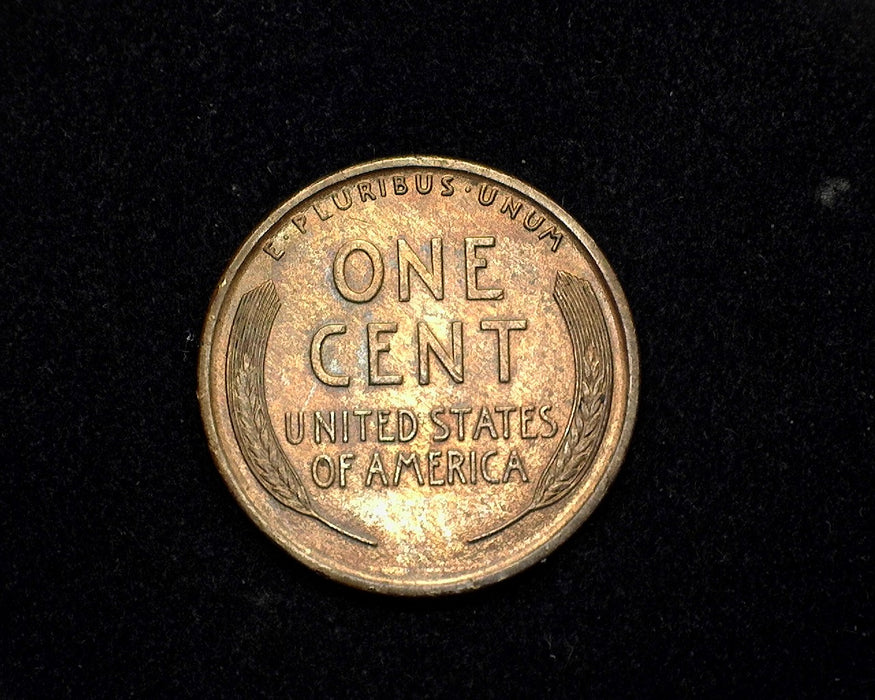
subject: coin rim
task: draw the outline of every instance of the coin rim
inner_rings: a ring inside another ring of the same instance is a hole
[[[198,399],[210,450],[223,478],[237,501],[259,528],[293,557],[327,577],[363,590],[405,596],[435,595],[473,590],[506,579],[543,559],[569,538],[595,510],[613,481],[626,455],[636,419],[639,394],[640,371],[637,338],[628,302],[617,278],[607,259],[583,227],[557,203],[536,189],[501,171],[464,160],[431,156],[409,156],[377,159],[347,168],[316,181],[280,204],[247,237],[226,268],[210,300],[201,338],[198,368]],[[226,294],[243,263],[264,234],[291,208],[322,190],[341,181],[379,170],[405,167],[446,168],[488,178],[518,191],[538,203],[564,224],[591,255],[605,281],[625,339],[629,378],[625,417],[616,447],[604,472],[589,498],[549,540],[509,565],[483,573],[457,575],[436,581],[400,582],[365,576],[349,570],[340,570],[310,555],[302,549],[296,549],[261,517],[234,478],[235,471],[221,446],[211,403],[209,370],[215,329]]]

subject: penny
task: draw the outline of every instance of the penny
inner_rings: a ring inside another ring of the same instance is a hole
[[[496,582],[540,560],[574,532],[596,507],[616,474],[627,449],[636,412],[639,377],[637,347],[630,311],[615,275],[589,235],[557,203],[512,177],[479,165],[440,158],[412,157],[381,160],[353,167],[319,181],[282,204],[249,236],[225,272],[210,304],[199,360],[199,397],[210,448],[231,492],[258,526],[296,558],[329,577],[368,590],[405,595],[457,592]]]

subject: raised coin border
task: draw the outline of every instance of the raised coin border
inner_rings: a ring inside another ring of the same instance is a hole
[[[590,515],[601,500],[615,477],[628,449],[637,413],[640,379],[640,371],[637,339],[628,303],[613,269],[588,233],[558,204],[534,188],[503,172],[463,160],[425,156],[382,158],[350,167],[319,180],[282,203],[248,236],[232,258],[211,298],[201,338],[198,369],[198,398],[210,450],[222,476],[240,505],[265,534],[298,560],[328,577],[360,589],[403,596],[435,595],[476,589],[505,579],[527,568],[548,555],[572,535]],[[623,424],[616,447],[602,476],[589,499],[549,540],[509,566],[497,566],[474,575],[456,576],[437,581],[421,582],[402,582],[364,576],[351,570],[329,565],[298,548],[269,526],[249,503],[221,446],[214,416],[209,374],[213,335],[228,290],[243,262],[274,224],[292,208],[324,189],[346,179],[381,170],[405,167],[426,167],[450,169],[488,178],[520,192],[550,211],[574,236],[592,258],[610,294],[612,310],[620,320],[619,329],[624,340],[629,373],[629,380]]]

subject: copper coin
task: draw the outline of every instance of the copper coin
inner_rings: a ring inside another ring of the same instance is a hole
[[[630,312],[616,277],[590,236],[557,203],[512,177],[473,163],[432,157],[385,159],[352,167],[313,184],[278,207],[245,241],[220,281],[206,319],[199,368],[199,397],[210,447],[224,479],[249,516],[291,555],[325,575],[364,589],[409,596],[461,591],[498,581],[538,561],[573,533],[594,509],[615,476],[627,449],[636,413],[639,377],[637,347]]]

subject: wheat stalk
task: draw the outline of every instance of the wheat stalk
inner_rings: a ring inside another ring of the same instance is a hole
[[[605,372],[593,346],[589,345],[585,352],[589,362],[584,365],[585,370],[580,382],[580,398],[571,420],[567,437],[563,442],[552,465],[546,470],[536,489],[531,508],[534,509],[546,507],[562,499],[579,483],[586,472],[586,468],[601,435],[601,416],[605,401]]]
[[[592,465],[606,427],[612,382],[610,345],[606,325],[594,293],[588,282],[560,270],[554,285],[554,296],[566,322],[571,340],[577,377],[571,415],[563,439],[537,483],[528,506],[511,519],[488,531],[468,540],[472,543],[488,538],[506,529],[534,511],[553,505],[566,497],[582,482]]]
[[[267,341],[280,304],[273,282],[268,281],[242,296],[231,329],[226,374],[226,384],[231,422],[245,461],[260,484],[278,501],[290,509],[316,520],[340,534],[365,544],[375,546],[375,542],[357,534],[352,533],[327,520],[314,509],[302,480],[282,450],[269,418],[264,387],[264,365]]]
[[[258,387],[253,375],[253,366],[249,355],[244,355],[233,381],[234,406],[237,414],[241,447],[248,464],[259,481],[278,501],[304,515],[315,515],[307,493],[295,470],[286,462],[269,430],[270,426],[264,407],[259,399]]]

